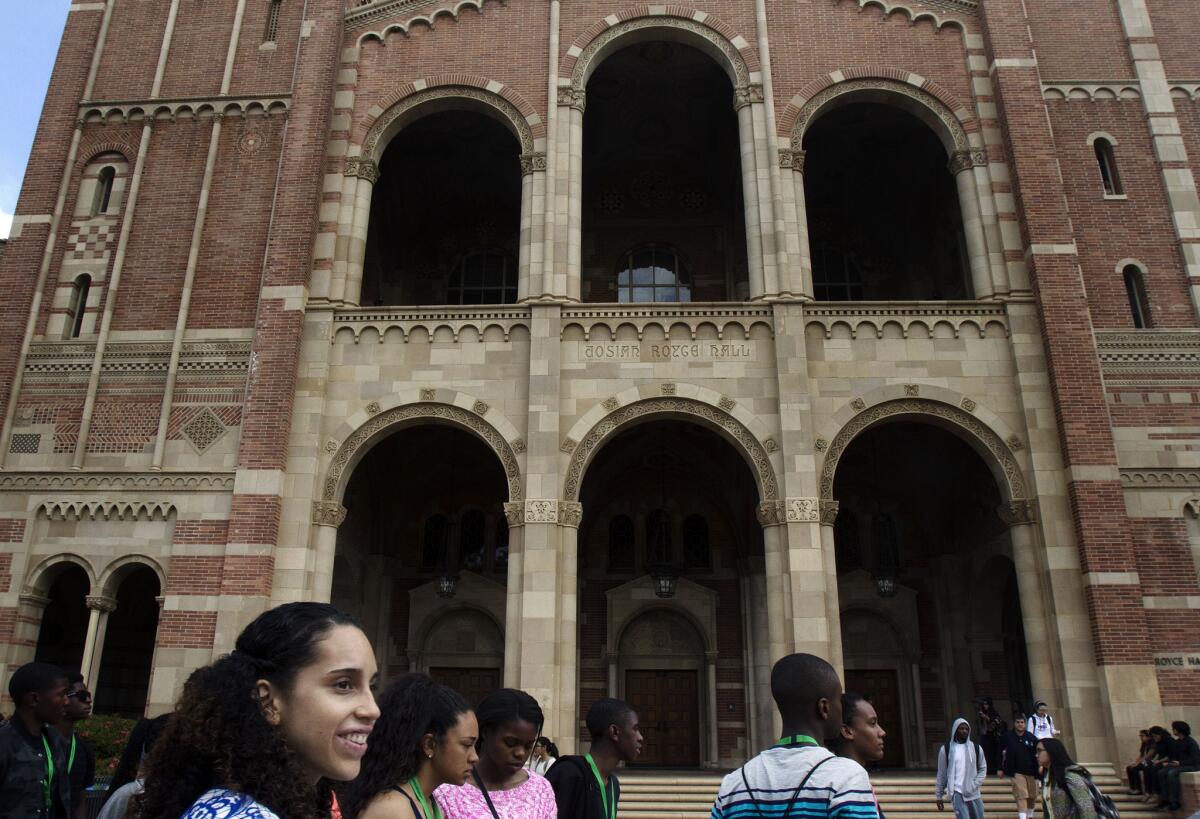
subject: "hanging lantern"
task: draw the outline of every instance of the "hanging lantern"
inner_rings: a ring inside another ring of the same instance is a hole
[[[443,573],[437,580],[436,594],[440,598],[447,599],[452,598],[456,595],[458,578],[457,574]]]
[[[879,513],[874,516],[872,523],[872,530],[874,557],[873,575],[879,596],[885,598],[896,596],[898,589],[899,563],[900,565],[898,535],[894,519],[889,514]]]
[[[896,595],[898,588],[897,577],[893,574],[876,573],[875,579],[878,595],[883,598],[889,598]]]
[[[670,563],[659,563],[648,567],[654,590],[657,597],[664,599],[670,598],[675,595],[680,574],[678,566]]]

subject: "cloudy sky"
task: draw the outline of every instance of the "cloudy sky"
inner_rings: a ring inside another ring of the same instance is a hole
[[[0,110],[7,112],[0,122],[0,239],[8,237],[20,187],[66,17],[69,0],[37,0],[33,2],[3,2],[6,24],[0,27]]]

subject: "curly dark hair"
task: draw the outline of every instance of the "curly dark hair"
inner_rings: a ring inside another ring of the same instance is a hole
[[[534,725],[540,735],[544,722],[544,715],[535,698],[523,691],[510,688],[502,688],[490,694],[481,701],[475,710],[479,728],[479,740],[477,748],[482,747],[484,739],[497,729],[518,721],[524,721]]]
[[[436,683],[427,675],[411,672],[392,681],[377,699],[380,714],[368,741],[368,750],[363,759],[359,776],[352,782],[339,789],[339,802],[344,818],[355,819],[377,795],[415,776],[422,760],[420,744],[425,734],[431,734],[439,745],[463,714],[472,710],[458,691]]]
[[[281,605],[260,615],[239,634],[234,652],[193,673],[187,681],[175,713],[146,761],[145,789],[135,808],[140,819],[177,819],[208,789],[225,787],[244,793],[275,812],[290,819],[322,819],[330,814],[331,790],[327,782],[314,786],[279,730],[268,723],[256,695],[256,682],[264,678],[287,693],[299,671],[315,660],[317,645],[335,625],[361,626],[354,618],[331,605],[305,602]]]

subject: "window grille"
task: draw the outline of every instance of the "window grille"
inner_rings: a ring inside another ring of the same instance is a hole
[[[264,35],[263,42],[275,42],[277,37],[279,19],[282,2],[282,0],[269,0],[266,25]]]
[[[515,304],[517,292],[517,272],[510,258],[505,254],[489,251],[470,253],[461,259],[451,272],[447,290],[447,301],[451,304]]]
[[[687,302],[691,300],[692,278],[688,265],[672,247],[651,245],[633,249],[627,252],[617,276],[618,301],[622,303],[673,302]]]

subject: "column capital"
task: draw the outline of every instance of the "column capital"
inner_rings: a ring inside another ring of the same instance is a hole
[[[820,523],[825,526],[834,526],[839,512],[839,501],[828,499],[821,499],[819,502]]]
[[[335,501],[314,501],[312,505],[312,522],[317,525],[338,528],[344,522],[347,512],[345,507]]]
[[[705,654],[706,665],[715,665],[719,658],[719,651],[706,651]]]
[[[522,176],[530,175],[535,172],[543,172],[547,170],[547,157],[545,152],[522,153],[519,157]]]
[[[765,99],[762,83],[750,83],[746,85],[737,87],[734,92],[733,106],[736,111],[748,105],[754,103],[763,103]]]
[[[787,522],[816,523],[821,521],[819,510],[820,502],[818,498],[806,498],[790,497],[785,500],[786,516]]]
[[[524,501],[517,501],[515,502],[505,502],[503,505],[505,517],[510,528],[524,526],[525,522],[525,505]]]
[[[32,591],[27,591],[19,595],[18,599],[21,604],[35,607],[43,609],[52,601],[49,597]]]
[[[582,516],[582,505],[580,502],[568,501],[559,501],[559,523],[564,526],[578,528],[581,522]]]
[[[1010,527],[1033,524],[1037,517],[1037,501],[1033,499],[1014,499],[997,507],[997,513],[1003,522]]]
[[[784,525],[787,521],[784,502],[777,500],[767,500],[759,503],[757,508],[756,515],[758,522],[764,527]]]
[[[559,106],[565,106],[579,110],[581,112],[585,111],[586,105],[586,90],[570,86],[558,88],[557,100]]]
[[[806,153],[803,149],[796,149],[786,148],[779,150],[779,163],[781,168],[790,170],[801,175],[804,173]]]
[[[85,597],[85,602],[88,609],[95,610],[105,613],[113,612],[117,606],[117,602],[115,599],[100,595],[90,596]]]
[[[349,157],[346,161],[346,165],[344,175],[350,177],[355,177],[366,180],[373,185],[377,182],[380,174],[378,166],[373,160],[363,157]]]
[[[953,152],[948,164],[948,168],[952,175],[956,175],[964,171],[968,171],[975,167],[983,167],[987,165],[987,158],[985,149],[968,149]]]

